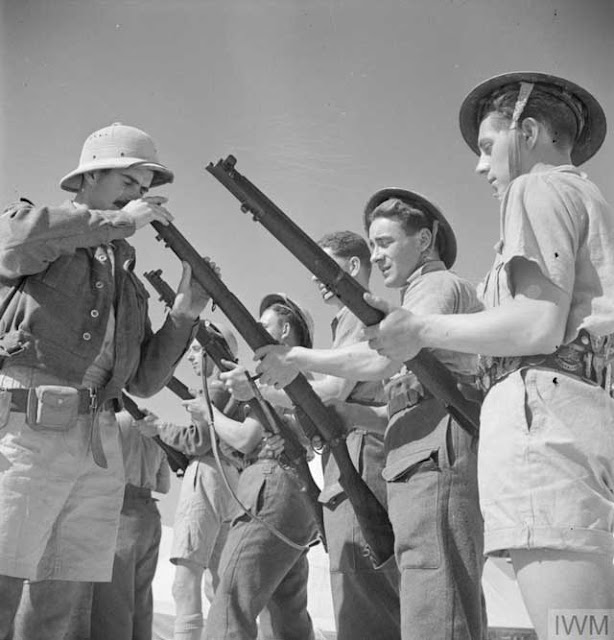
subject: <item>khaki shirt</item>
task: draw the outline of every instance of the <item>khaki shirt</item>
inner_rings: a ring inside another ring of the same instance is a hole
[[[513,258],[522,257],[536,264],[544,276],[569,296],[571,303],[565,331],[564,344],[571,342],[582,328],[595,335],[605,335],[614,332],[614,214],[597,187],[581,172],[573,166],[554,166],[538,164],[530,172],[515,179],[507,190],[501,204],[501,240],[497,247],[495,262],[482,287],[482,299],[487,307],[499,306],[512,297],[509,275],[509,266]]]
[[[138,487],[152,490],[161,493],[167,493],[170,488],[170,471],[164,451],[150,438],[143,436],[134,426],[134,421],[127,412],[123,411],[116,416],[119,427],[125,473],[125,483]]]

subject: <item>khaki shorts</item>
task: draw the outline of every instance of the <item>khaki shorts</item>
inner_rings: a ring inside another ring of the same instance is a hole
[[[124,487],[122,462],[117,424],[113,412],[101,412],[99,418],[102,443],[108,462],[108,469],[102,469],[94,463],[90,449],[91,419],[88,415],[80,415],[76,423],[64,430],[33,429],[26,422],[24,413],[6,412],[8,399],[4,398],[0,404],[0,452],[11,464],[0,475],[0,574],[37,581],[50,579],[82,581],[107,581],[111,579],[115,546]],[[24,387],[63,383],[48,375],[22,368],[18,376],[11,371],[12,377],[0,374],[0,388]]]
[[[175,564],[178,560],[186,560],[207,568],[216,568],[229,525],[237,506],[225,484],[212,454],[192,460],[183,478],[178,506],[176,510],[173,533],[173,541],[170,559]],[[224,465],[224,472],[231,487],[236,490],[239,477],[237,469],[230,465]]]
[[[533,368],[515,372],[494,386],[488,394],[482,408],[478,468],[480,503],[485,522],[485,552],[493,555],[512,548],[545,548],[614,555],[614,401],[601,388],[551,370]]]

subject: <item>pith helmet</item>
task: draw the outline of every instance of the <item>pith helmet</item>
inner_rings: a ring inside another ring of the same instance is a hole
[[[75,192],[79,190],[81,183],[80,176],[86,172],[103,169],[119,169],[137,166],[152,170],[154,174],[151,187],[159,186],[173,181],[175,174],[159,162],[156,148],[150,136],[141,130],[131,126],[115,123],[109,126],[93,132],[86,140],[83,146],[78,167],[60,180],[60,187],[65,190]]]
[[[484,116],[484,110],[492,95],[506,89],[520,89],[520,83],[536,84],[539,88],[566,103],[575,115],[578,125],[578,134],[573,146],[571,157],[573,163],[578,166],[591,158],[601,146],[606,134],[606,118],[603,110],[598,102],[589,92],[572,82],[550,74],[534,72],[513,72],[495,76],[481,83],[472,90],[463,101],[459,116],[461,134],[474,153],[479,154],[478,141],[479,126]]]
[[[418,193],[409,190],[398,188],[385,188],[376,192],[367,202],[363,217],[365,228],[368,233],[368,217],[379,205],[390,199],[397,199],[421,211],[438,222],[437,238],[440,258],[448,269],[452,267],[456,259],[457,251],[457,243],[453,229],[439,208],[426,198]]]
[[[301,342],[301,346],[308,348],[312,348],[314,335],[314,324],[310,313],[301,306],[295,302],[284,293],[272,293],[264,297],[261,302],[259,311],[260,315],[267,309],[275,304],[279,304],[288,308],[297,319],[302,331]]]

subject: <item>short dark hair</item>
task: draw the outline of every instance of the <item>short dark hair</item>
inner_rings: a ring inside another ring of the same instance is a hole
[[[357,233],[348,230],[344,230],[326,234],[320,239],[318,243],[322,248],[329,249],[336,257],[345,258],[358,257],[366,268],[370,271],[370,250],[368,244],[364,238]]]
[[[535,85],[521,114],[520,121],[530,117],[543,124],[548,130],[551,136],[552,142],[557,148],[564,149],[571,148],[577,138],[582,120],[582,105],[570,96],[557,95],[543,89],[539,85]],[[512,88],[508,85],[497,92],[493,93],[485,103],[479,115],[479,122],[483,121],[488,115],[495,114],[510,122],[512,118],[519,92],[519,88]]]
[[[368,229],[375,218],[385,218],[398,221],[407,235],[412,235],[424,228],[428,229],[432,231],[433,225],[433,221],[432,217],[421,210],[404,202],[398,198],[389,198],[370,211],[364,220]]]

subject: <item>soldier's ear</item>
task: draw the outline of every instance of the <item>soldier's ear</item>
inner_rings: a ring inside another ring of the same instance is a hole
[[[352,256],[349,260],[349,269],[348,271],[351,276],[355,277],[359,273],[361,266],[361,259],[357,256]]]
[[[540,127],[544,127],[535,118],[527,117],[522,122],[520,128],[522,136],[526,142],[527,145],[531,150],[537,142],[540,131]]]
[[[280,342],[284,342],[286,338],[290,335],[291,330],[291,326],[289,322],[284,321],[282,327],[280,338]]]
[[[419,230],[419,234],[420,242],[422,250],[426,250],[431,247],[432,239],[432,233],[430,229],[424,227]]]

